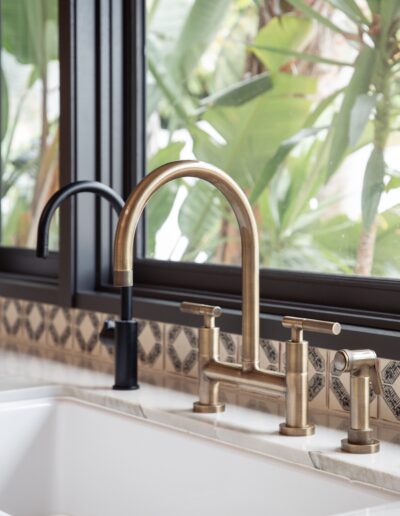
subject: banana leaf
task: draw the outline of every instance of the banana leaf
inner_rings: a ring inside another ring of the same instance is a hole
[[[312,36],[312,32],[313,24],[311,20],[298,17],[289,14],[276,18],[272,18],[258,33],[251,47],[252,51],[270,71],[275,72],[292,59],[292,56],[268,50],[265,46],[271,46],[283,48],[289,51],[300,51],[306,47]]]

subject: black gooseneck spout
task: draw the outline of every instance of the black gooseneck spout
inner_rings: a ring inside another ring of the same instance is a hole
[[[100,335],[106,343],[112,338],[115,344],[115,380],[114,389],[119,390],[137,389],[139,386],[137,382],[137,321],[132,319],[132,287],[121,287],[121,319],[116,321],[106,321]],[[46,204],[41,214],[38,227],[36,255],[41,258],[47,258],[49,253],[48,247],[50,223],[57,208],[67,199],[74,195],[85,192],[93,193],[107,200],[111,204],[118,216],[124,205],[123,199],[111,188],[97,181],[76,181],[63,187],[53,194]]]

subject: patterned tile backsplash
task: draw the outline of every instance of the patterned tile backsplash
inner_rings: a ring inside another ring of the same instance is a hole
[[[0,334],[2,346],[79,366],[113,372],[113,347],[99,339],[99,333],[106,319],[115,319],[114,315],[73,309],[67,310],[57,306],[0,297]],[[138,329],[139,345],[139,367],[143,370],[165,371],[177,379],[177,383],[198,378],[198,333],[196,328],[150,321],[140,320]],[[340,413],[349,411],[350,395],[349,374],[342,374],[334,368],[333,361],[335,351],[309,346],[309,400],[311,408]],[[383,396],[378,397],[371,391],[371,417],[400,424],[400,362],[380,358],[380,368],[384,391]],[[260,339],[260,368],[268,370],[285,372],[285,342]],[[241,336],[220,332],[220,359],[225,362],[240,363],[241,345]],[[240,391],[227,389],[223,391],[226,401],[235,402],[240,396]]]

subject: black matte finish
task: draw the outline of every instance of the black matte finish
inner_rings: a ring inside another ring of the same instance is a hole
[[[131,321],[132,315],[132,287],[121,287],[121,319],[116,327],[123,328],[115,332],[114,338],[115,346],[115,389],[125,389],[138,388],[137,381],[137,321]],[[92,193],[107,200],[119,216],[125,202],[112,188],[97,181],[76,181],[65,186],[55,193],[46,204],[42,212],[38,226],[37,247],[37,257],[48,258],[48,248],[49,230],[52,218],[58,207],[69,198],[80,193]],[[109,344],[112,330],[107,320],[100,335],[107,338],[107,344]],[[123,362],[128,359],[133,361],[133,364]],[[126,322],[126,328],[122,324]]]
[[[137,381],[137,338],[138,334],[137,327],[137,321],[132,320],[130,321],[115,321],[115,342],[121,344],[116,346],[115,351],[115,384],[112,389],[119,390],[130,390],[139,388]],[[124,343],[128,343],[131,345],[121,345]]]
[[[119,216],[124,204],[123,199],[112,189],[108,186],[96,181],[77,181],[63,187],[53,194],[46,204],[42,212],[39,222],[37,240],[37,256],[41,258],[48,258],[48,246],[50,223],[55,212],[64,201],[76,194],[86,192],[93,193],[109,201]]]

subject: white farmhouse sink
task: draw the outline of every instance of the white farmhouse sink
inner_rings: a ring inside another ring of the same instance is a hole
[[[68,398],[50,399],[0,403],[0,511],[16,516],[37,516],[58,515],[81,516],[155,516],[163,515],[220,516],[252,515],[319,516],[339,514],[369,507],[374,507],[398,500],[394,495],[333,476],[243,451],[102,408]]]

